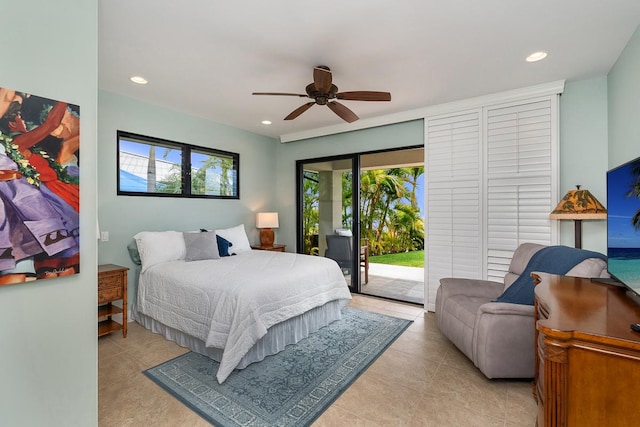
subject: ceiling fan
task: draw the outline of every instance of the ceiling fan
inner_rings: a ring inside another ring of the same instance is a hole
[[[314,68],[313,75],[313,82],[306,86],[306,94],[270,92],[253,92],[252,95],[265,95],[288,96],[307,97],[314,100],[299,107],[286,116],[283,120],[293,120],[299,116],[315,104],[322,105],[326,105],[336,114],[345,121],[350,123],[358,120],[358,116],[351,110],[344,105],[333,99],[361,101],[391,101],[391,95],[389,92],[367,91],[360,91],[338,92],[338,87],[332,83],[332,74],[329,67],[320,65]]]

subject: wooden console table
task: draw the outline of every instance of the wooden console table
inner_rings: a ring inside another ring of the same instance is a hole
[[[538,427],[606,426],[611,427],[640,425],[640,334],[630,330],[630,324],[640,322],[640,303],[626,293],[624,288],[584,279],[538,273],[534,273],[536,330],[536,373],[534,391],[538,404]]]

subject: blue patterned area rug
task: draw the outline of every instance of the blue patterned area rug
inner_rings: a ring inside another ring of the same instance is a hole
[[[225,426],[308,426],[322,414],[386,349],[409,325],[411,321],[349,307],[344,307],[342,319],[334,322],[294,345],[290,345],[281,352],[240,370],[234,371],[222,385],[215,379],[218,363],[197,353],[190,352],[143,372],[147,376],[214,425]]]

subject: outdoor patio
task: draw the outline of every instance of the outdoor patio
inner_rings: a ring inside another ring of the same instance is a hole
[[[384,264],[369,263],[369,280],[367,284],[364,284],[364,270],[362,274],[363,283],[361,287],[362,294],[382,297],[414,303],[424,304],[424,268],[408,267]]]

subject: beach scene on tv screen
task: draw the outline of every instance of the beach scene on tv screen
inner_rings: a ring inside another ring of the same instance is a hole
[[[629,286],[640,291],[640,158],[610,172],[608,178],[607,198],[608,220],[608,255],[609,259],[608,266],[610,273]]]

